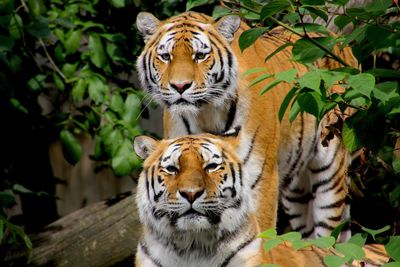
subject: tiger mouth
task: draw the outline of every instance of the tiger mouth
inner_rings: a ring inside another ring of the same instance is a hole
[[[181,104],[186,105],[193,105],[192,103],[183,98],[181,98],[179,99],[172,104],[179,105]]]
[[[221,218],[220,219],[220,214],[218,214],[214,212],[209,211],[204,214],[195,210],[196,209],[190,208],[189,210],[179,216],[174,220],[176,220],[179,218],[191,219],[195,219],[200,217],[204,217],[212,224],[216,224],[220,222]]]

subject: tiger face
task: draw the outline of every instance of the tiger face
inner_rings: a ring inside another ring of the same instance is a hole
[[[176,237],[180,235],[189,236],[188,231],[199,235],[206,233],[214,238],[236,230],[246,219],[250,206],[250,190],[243,181],[244,177],[241,164],[236,153],[232,148],[229,143],[216,139],[211,135],[198,135],[194,136],[187,136],[171,140],[157,141],[149,137],[141,136],[135,138],[134,147],[137,154],[145,160],[143,170],[139,179],[137,195],[137,203],[142,223],[150,229],[167,238]]]
[[[236,93],[237,65],[236,59],[229,45],[240,24],[240,18],[236,16],[227,16],[216,23],[210,18],[201,14],[190,12],[162,22],[149,13],[143,12],[137,16],[137,27],[144,36],[146,44],[144,49],[137,61],[137,67],[142,85],[154,99],[171,110],[173,114],[198,113],[204,104],[222,105],[234,97]]]

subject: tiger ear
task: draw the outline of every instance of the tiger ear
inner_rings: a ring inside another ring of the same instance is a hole
[[[229,15],[223,17],[217,22],[215,26],[219,33],[226,38],[226,40],[230,43],[232,42],[234,35],[234,34],[238,29],[240,25],[241,21],[239,16],[233,15]]]
[[[155,149],[159,143],[160,142],[150,137],[142,135],[143,136],[136,136],[134,139],[134,150],[139,157],[143,159],[146,159]]]
[[[235,126],[235,127],[230,129],[230,130],[224,132],[224,133],[217,135],[219,139],[227,143],[236,149],[239,147],[240,138],[239,133],[240,135],[241,126]]]
[[[140,12],[137,16],[136,21],[136,25],[139,31],[143,34],[144,38],[144,41],[147,42],[150,38],[156,31],[160,25],[160,21],[154,16],[150,13],[146,12]]]

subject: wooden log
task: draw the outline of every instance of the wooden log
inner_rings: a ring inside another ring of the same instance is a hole
[[[135,191],[119,195],[110,200],[95,203],[72,213],[48,225],[40,232],[30,235],[33,245],[32,257],[29,265],[38,266],[61,266],[65,267],[88,266],[134,266],[134,256],[136,249],[136,240],[138,240],[140,233],[140,225],[135,200]],[[22,266],[17,264],[26,263],[26,253],[23,249],[6,251],[5,261],[7,265]]]

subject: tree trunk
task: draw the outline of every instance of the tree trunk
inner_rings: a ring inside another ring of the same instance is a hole
[[[140,233],[140,225],[135,200],[135,191],[119,195],[110,200],[95,203],[82,209],[76,211],[48,225],[40,232],[30,235],[33,245],[32,255],[30,265],[37,266],[88,266],[134,266],[134,256],[136,249],[136,241],[139,237]],[[18,266],[22,266],[26,264],[27,258],[27,253],[21,248],[15,250],[7,251],[5,259],[7,265]]]

